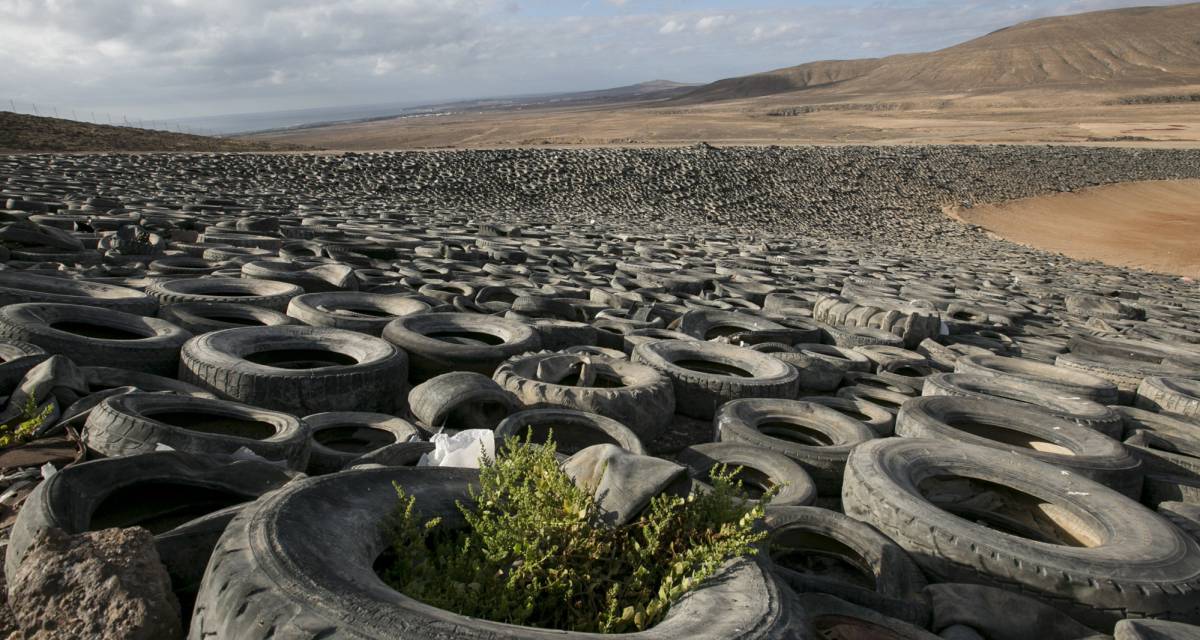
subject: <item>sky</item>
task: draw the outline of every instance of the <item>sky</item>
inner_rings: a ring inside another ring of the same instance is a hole
[[[0,0],[0,108],[10,108],[7,101],[160,119],[353,105],[438,102],[456,99],[607,88],[656,79],[699,83],[822,59],[858,58],[939,49],[1027,19],[1143,4],[1181,4],[1172,0],[1026,0],[1022,2],[961,0],[487,0]]]

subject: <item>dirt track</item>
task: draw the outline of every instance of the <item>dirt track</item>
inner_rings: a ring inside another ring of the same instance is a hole
[[[1092,259],[1111,264],[1200,278],[1200,180],[1178,180],[1128,183],[1098,187],[1075,192],[1024,199],[993,205],[980,205],[970,209],[954,208],[948,211],[950,215],[981,226],[1008,240],[1081,259]]]

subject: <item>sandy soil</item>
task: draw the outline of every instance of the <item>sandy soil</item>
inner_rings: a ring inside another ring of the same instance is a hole
[[[1200,146],[1200,104],[1112,105],[1113,101],[1135,89],[1106,91],[1016,91],[987,95],[937,95],[920,93],[880,96],[815,91],[697,105],[641,104],[458,113],[439,116],[341,124],[252,135],[249,140],[351,150],[438,148],[480,148],[604,146],[682,146],[702,141],[722,145],[1040,143],[1172,147]],[[772,115],[798,107],[817,110],[797,115]],[[1200,92],[1200,85],[1179,88],[1180,93]]]
[[[949,215],[982,226],[1000,237],[1029,246],[1081,259],[1099,260],[1106,263],[1186,276],[1200,279],[1200,180],[1181,180],[1128,183],[1098,187],[1073,193],[1057,194],[965,209],[957,207],[946,210]]]

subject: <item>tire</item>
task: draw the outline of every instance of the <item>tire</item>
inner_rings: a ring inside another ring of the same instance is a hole
[[[940,640],[944,639],[908,622],[885,615],[870,608],[856,605],[834,596],[821,593],[802,593],[796,595],[796,605],[804,612],[813,631],[810,637],[835,639],[848,638],[875,638],[891,640]]]
[[[1,271],[0,276],[0,306],[34,302],[84,305],[146,316],[153,316],[159,307],[157,300],[143,292],[124,287],[11,271]]]
[[[215,395],[196,386],[168,377],[103,366],[85,366],[79,367],[92,393],[120,387],[132,387],[145,392],[169,392],[177,394],[215,399]]]
[[[832,345],[809,343],[793,345],[798,353],[822,360],[833,365],[844,373],[853,371],[864,372],[870,372],[872,366],[871,361],[862,354],[854,350]]]
[[[882,377],[876,374],[855,372],[847,372],[844,377],[843,384],[848,387],[853,386],[876,389],[906,396],[913,397],[920,395],[920,387],[924,382],[906,379],[899,381]]]
[[[1200,419],[1200,382],[1189,379],[1152,376],[1144,379],[1137,389],[1135,405],[1140,408],[1162,413],[1172,413]]]
[[[245,304],[283,312],[293,297],[304,293],[302,288],[293,284],[265,280],[213,277],[170,280],[157,282],[147,287],[147,293],[157,299],[161,305],[196,302],[203,302],[225,304]]]
[[[1035,383],[1008,376],[991,377],[972,374],[946,373],[926,378],[922,392],[922,396],[949,396],[980,399],[999,398],[1030,404],[1057,417],[1069,420],[1115,439],[1122,440],[1124,427],[1121,415],[1114,410],[1091,400],[1050,391]]]
[[[1048,391],[1055,392],[1062,396],[1076,396],[1105,405],[1117,404],[1118,398],[1118,390],[1114,384],[1100,377],[1079,371],[1029,360],[996,356],[969,355],[958,358],[955,365],[955,373],[1015,378],[1037,385]]]
[[[761,317],[749,314],[730,311],[708,310],[690,310],[679,317],[675,330],[700,340],[714,340],[734,334],[752,331],[765,331],[786,330],[784,326]]]
[[[826,360],[803,353],[795,352],[775,352],[770,355],[792,366],[798,373],[799,392],[828,392],[836,390],[842,383],[844,375],[844,370]]]
[[[808,396],[800,398],[804,401],[826,406],[866,425],[878,437],[891,437],[894,432],[895,414],[872,402],[860,399],[829,396]]]
[[[114,457],[153,452],[161,445],[198,455],[231,455],[244,448],[268,460],[285,462],[289,469],[304,470],[309,458],[310,435],[307,426],[295,416],[227,401],[168,394],[146,393],[129,393],[108,398],[94,408],[87,420],[82,438],[89,450],[106,457]]]
[[[68,356],[77,366],[109,366],[143,372],[171,376],[177,369],[182,345],[190,338],[191,334],[164,320],[102,308],[56,303],[21,303],[0,308],[0,337],[31,343],[52,354]]]
[[[1197,425],[1166,415],[1133,408],[1119,407],[1118,409],[1125,421],[1126,429],[1124,442],[1131,452],[1142,461],[1145,471],[1145,480],[1141,498],[1143,503],[1153,507],[1164,501],[1180,501],[1200,503],[1200,441]]]
[[[308,293],[293,298],[287,306],[287,315],[309,326],[328,327],[360,332],[380,337],[385,326],[395,318],[429,311],[431,307],[428,303],[415,299],[398,295],[378,294],[354,292],[334,292],[330,293]]]
[[[325,412],[306,416],[303,420],[308,427],[310,440],[310,453],[307,469],[309,475],[319,475],[339,471],[355,460],[387,446],[397,443],[404,443],[415,437],[421,438],[421,431],[407,421],[385,414],[362,412]]]
[[[1200,504],[1168,501],[1164,501],[1157,505],[1156,511],[1200,544]]]
[[[411,441],[392,444],[363,455],[345,465],[346,470],[369,465],[376,465],[388,467],[399,466],[416,466],[423,455],[433,452],[436,448],[433,443],[424,441]]]
[[[468,371],[458,371],[442,374],[430,379],[413,388],[408,397],[411,413],[432,432],[445,427],[453,430],[478,429],[494,429],[508,416],[519,409],[519,404],[516,398],[486,375]]]
[[[1120,621],[1114,629],[1114,640],[1200,640],[1200,627],[1192,625],[1162,620],[1129,619]]]
[[[930,611],[923,592],[927,582],[920,569],[902,548],[870,526],[835,511],[813,507],[768,507],[764,524],[769,533],[764,546],[773,564],[773,570],[780,579],[798,593],[813,592],[828,594],[921,627],[928,625]]]
[[[297,326],[250,327],[217,331],[193,338],[183,346],[179,379],[224,397],[264,408],[295,412],[304,415],[329,411],[362,411],[394,413],[403,400],[404,381],[407,375],[407,359],[404,352],[383,340],[358,333],[334,329]]]
[[[473,371],[490,377],[504,360],[513,356],[540,349],[540,341],[536,332],[531,326],[499,318],[474,314],[450,313],[426,313],[395,319],[385,327],[382,337],[407,352],[411,360],[410,379],[415,383],[452,371]]]
[[[822,327],[830,342],[837,346],[845,348],[852,348],[873,345],[879,345],[895,347],[904,347],[904,340],[896,335],[886,331],[865,327],[849,327],[829,325]]]
[[[781,488],[770,504],[777,507],[806,506],[814,503],[818,494],[816,484],[800,465],[783,455],[769,450],[741,443],[714,442],[689,446],[676,454],[676,461],[688,468],[690,476],[703,482],[709,482],[711,469],[718,464],[727,465],[728,469],[743,468],[737,477],[750,492],[750,496],[774,486]]]
[[[743,443],[781,453],[801,465],[812,478],[821,497],[840,497],[845,463],[851,449],[861,443],[876,437],[875,433],[864,424],[824,405],[796,400],[744,399],[729,402],[722,406],[715,417],[715,423],[718,441]]]
[[[264,629],[273,628],[275,637],[333,640],[410,638],[414,640],[456,638],[467,640],[538,639],[595,637],[556,630],[517,627],[466,617],[430,607],[387,588],[374,573],[372,564],[390,542],[387,531],[396,502],[393,482],[415,499],[425,517],[442,517],[444,526],[460,526],[463,520],[455,502],[469,500],[468,485],[477,481],[477,471],[461,469],[373,468],[356,470],[297,482],[267,496],[232,521],[219,542],[210,567],[201,586],[188,637],[192,640],[211,637],[233,640],[261,639]],[[630,638],[653,640],[692,637],[761,639],[787,637],[799,623],[788,592],[778,587],[762,560],[744,559],[729,563],[716,577],[674,604],[663,623]]]
[[[1128,616],[1159,617],[1189,621],[1200,619],[1200,600],[1194,596],[1200,585],[1200,546],[1153,513],[1119,493],[1078,475],[1063,475],[1060,469],[1027,456],[1015,456],[998,465],[994,449],[932,440],[902,438],[873,440],[853,450],[848,461],[843,497],[846,514],[870,524],[906,549],[932,580],[991,585],[1025,594],[1050,604],[1093,628],[1108,630],[1120,619]],[[993,522],[1020,535],[1000,531],[977,522]],[[929,499],[965,514],[962,518]],[[1036,505],[1054,506],[1050,512]],[[1029,518],[1036,511],[1042,519]]]
[[[653,440],[665,430],[675,410],[675,396],[671,380],[651,367],[626,361],[594,356],[585,358],[600,382],[594,386],[579,386],[575,384],[560,384],[539,379],[538,372],[544,368],[572,370],[586,361],[583,355],[541,353],[508,359],[497,368],[493,377],[497,384],[512,393],[525,408],[560,407],[598,414],[613,419],[632,430],[643,441]]]
[[[601,415],[568,409],[554,408],[543,408],[522,411],[512,414],[499,423],[495,430],[497,445],[511,437],[523,441],[527,437],[538,443],[544,443],[552,433],[558,453],[570,456],[587,447],[598,444],[613,444],[635,455],[647,455],[642,442],[633,431],[615,420]]]
[[[173,304],[161,307],[158,314],[160,318],[172,323],[195,335],[231,328],[250,326],[280,326],[297,324],[296,320],[278,311],[250,305],[230,303],[192,302]]]
[[[1140,495],[1144,470],[1139,460],[1117,440],[1070,421],[1053,416],[1033,406],[997,398],[989,399],[930,396],[915,399],[905,404],[897,417],[896,434],[904,437],[949,440],[1031,457],[1094,480],[1136,500]],[[1008,457],[999,454],[994,464],[1007,464]]]
[[[340,264],[327,264],[314,267],[280,261],[261,260],[247,262],[241,266],[241,274],[243,278],[289,283],[301,287],[307,294],[329,292],[352,291],[357,288],[357,281],[351,267]]]
[[[842,388],[836,393],[836,397],[852,400],[861,400],[869,402],[897,415],[903,405],[914,398],[904,394],[874,387],[854,385]]]
[[[650,366],[670,379],[674,388],[676,411],[687,416],[702,419],[711,419],[722,404],[735,399],[755,397],[762,398],[794,398],[797,392],[799,375],[794,368],[778,359],[749,349],[724,344],[686,341],[666,340],[639,345],[633,352],[633,361]],[[691,364],[691,368],[683,366],[679,363]]]
[[[1185,374],[1186,370],[1173,366],[1148,364],[1135,361],[1104,356],[1082,356],[1076,353],[1067,353],[1056,356],[1054,366],[1088,374],[1107,380],[1118,388],[1118,401],[1109,404],[1132,404],[1136,396],[1136,392],[1141,383],[1146,377]]]
[[[111,527],[145,526],[155,532],[155,543],[176,592],[195,593],[214,545],[236,509],[291,481],[297,475],[267,463],[161,451],[135,456],[91,461],[66,467],[39,484],[27,497],[12,528],[5,556],[5,571],[10,581],[39,533],[53,527],[74,534]]]

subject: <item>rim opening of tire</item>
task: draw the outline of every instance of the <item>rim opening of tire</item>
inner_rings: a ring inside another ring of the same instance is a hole
[[[770,537],[769,555],[777,564],[802,574],[824,577],[874,591],[877,585],[876,577],[869,564],[862,556],[846,545],[828,536],[801,528],[784,526]]]
[[[876,418],[850,408],[844,408],[826,405],[830,408],[846,416],[864,423],[869,423],[877,419]]]
[[[944,419],[946,424],[960,431],[993,441],[1045,453],[1050,453],[1071,456],[1075,455],[1073,451],[1058,444],[1042,440],[1036,436],[1013,429],[985,417],[952,416]]]
[[[246,502],[252,498],[224,490],[171,481],[137,482],[115,490],[104,499],[91,514],[89,529],[94,531],[108,528],[141,526],[154,534],[163,533],[185,523],[218,510]]]
[[[218,287],[210,289],[202,289],[194,293],[198,295],[228,297],[257,297],[264,294],[240,289]]]
[[[744,327],[729,325],[717,325],[708,328],[704,335],[705,340],[712,340],[718,338],[726,337],[751,330]]]
[[[777,419],[760,423],[756,425],[757,430],[762,434],[803,445],[812,446],[834,446],[834,441],[828,435],[818,430],[796,422]]]
[[[358,360],[349,355],[329,350],[315,349],[281,349],[255,352],[243,357],[247,360],[257,364],[279,368],[300,370],[353,365],[358,364]]]
[[[52,323],[48,325],[53,329],[71,334],[90,338],[106,340],[141,340],[152,336],[152,334],[139,333],[126,329],[84,321],[75,321],[67,320]]]
[[[812,622],[815,628],[822,637],[830,640],[904,640],[905,636],[898,634],[886,627],[862,619],[841,615],[818,615],[813,618]]]
[[[622,379],[614,375],[611,375],[606,372],[596,371],[593,382],[587,386],[591,388],[621,388],[626,386]],[[558,381],[554,381],[553,384],[572,387],[579,386],[579,376],[581,372],[581,367],[572,367],[566,376]]]
[[[855,385],[865,387],[882,390],[895,392],[899,393],[896,386],[884,380],[867,377],[856,378],[854,382]]]
[[[511,413],[511,407],[506,403],[494,400],[484,399],[478,399],[461,403],[453,407],[440,419],[435,427],[447,426],[451,428],[466,428],[461,425],[485,425],[489,428],[494,427]]]
[[[237,325],[242,326],[266,326],[258,318],[251,317],[220,315],[213,315],[209,316],[200,316],[211,321]]]
[[[861,394],[858,398],[885,408],[885,410],[890,410],[890,413],[895,414],[901,409],[902,403],[886,398],[877,397],[874,395]]]
[[[900,376],[914,378],[923,378],[928,375],[928,371],[922,369],[911,365],[901,365],[887,372]]]
[[[557,452],[566,455],[572,455],[583,449],[596,444],[613,444],[621,447],[621,444],[601,430],[578,424],[557,422],[553,424],[530,425],[518,430],[515,435],[523,441],[526,437],[530,437],[533,443],[545,443],[552,433]]]
[[[396,436],[388,431],[367,426],[359,425],[337,425],[316,430],[313,435],[314,440],[323,446],[337,451],[349,453],[364,453],[372,451],[396,442]]]
[[[485,333],[462,330],[460,331],[441,331],[425,334],[426,337],[454,344],[469,346],[496,346],[504,344],[505,340],[500,337]]]
[[[146,417],[176,427],[209,434],[233,436],[257,440],[262,440],[274,436],[278,430],[276,426],[268,422],[247,418],[214,413],[206,413],[201,410],[183,411],[142,412]]]
[[[689,359],[675,361],[671,364],[692,371],[709,374],[736,377],[750,378],[754,376],[749,372],[736,366],[709,360]]]
[[[324,312],[337,315],[354,316],[358,316],[370,318],[395,318],[397,314],[380,308],[364,306],[352,306],[344,305],[333,307],[319,306],[318,309]]]
[[[729,463],[726,466],[726,471],[731,471],[740,468],[734,479],[741,482],[743,491],[748,498],[756,500],[761,498],[767,491],[776,486],[769,475],[759,470],[743,464]],[[702,474],[699,479],[707,483],[711,483],[711,466],[709,472]],[[718,461],[712,465],[723,464]]]
[[[947,473],[924,478],[917,485],[918,492],[934,506],[961,518],[1000,532],[1043,543],[1080,548],[1095,547],[1101,545],[1103,528],[1095,519],[1069,507],[1053,503],[1011,487],[967,476]]]

